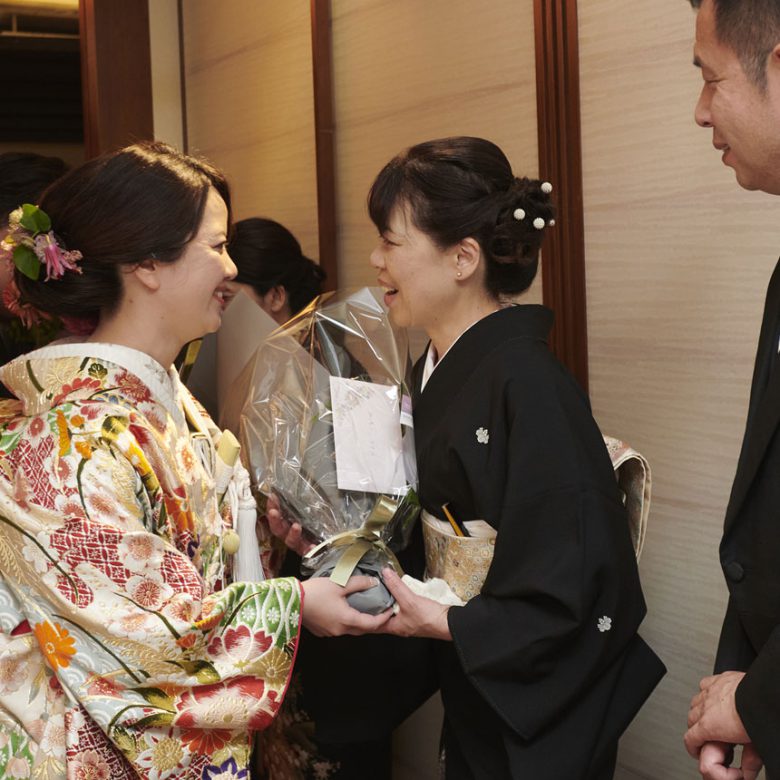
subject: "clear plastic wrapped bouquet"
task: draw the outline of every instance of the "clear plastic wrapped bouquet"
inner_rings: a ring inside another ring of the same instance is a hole
[[[391,327],[379,288],[364,288],[354,291],[324,294],[265,339],[238,379],[243,389],[241,409],[228,412],[238,423],[239,437],[255,488],[268,495],[274,492],[317,545],[304,559],[303,566],[315,575],[327,574],[342,585],[355,570],[377,574],[388,562],[397,567],[395,554],[407,545],[420,508],[417,496],[409,378],[411,364],[406,333]],[[384,608],[380,603],[358,606],[368,612]],[[385,592],[384,607],[392,602]]]

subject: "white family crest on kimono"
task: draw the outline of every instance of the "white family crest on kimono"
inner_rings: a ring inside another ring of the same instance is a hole
[[[277,711],[287,687],[297,641],[301,596],[299,583],[292,579],[228,584],[230,569],[220,540],[232,521],[227,504],[220,513],[214,487],[215,439],[220,433],[175,376],[142,353],[113,345],[61,343],[28,354],[2,368],[2,378],[20,400],[0,403],[0,776],[44,778],[246,778],[252,730],[266,728]]]

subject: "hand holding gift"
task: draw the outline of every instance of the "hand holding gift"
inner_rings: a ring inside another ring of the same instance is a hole
[[[274,494],[267,497],[265,514],[270,530],[274,536],[284,542],[285,546],[302,557],[316,545],[304,536],[303,528],[296,520],[285,517],[279,498]]]
[[[355,596],[367,593],[380,586],[379,581],[375,578],[363,575],[352,576],[344,587],[338,585],[326,577],[313,577],[303,583],[305,606],[303,622],[307,629],[317,636],[337,636],[384,632],[387,621],[394,615],[390,608],[376,615],[355,611],[352,600]]]

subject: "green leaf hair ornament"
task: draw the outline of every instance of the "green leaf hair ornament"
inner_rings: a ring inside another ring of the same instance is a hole
[[[42,265],[47,273],[44,281],[61,278],[67,270],[83,273],[76,263],[82,258],[81,252],[74,250],[67,250],[60,245],[51,227],[51,221],[48,215],[36,205],[26,203],[9,214],[9,232],[0,244],[0,252],[10,258],[17,269],[31,280],[39,280]]]

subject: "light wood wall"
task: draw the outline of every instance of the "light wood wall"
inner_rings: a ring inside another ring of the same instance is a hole
[[[152,86],[152,102],[154,138],[172,145],[179,149],[184,149],[184,119],[182,91],[181,52],[180,46],[178,0],[155,0],[149,6],[149,28]]]
[[[294,233],[307,256],[318,258],[318,241],[311,44],[310,4],[305,0],[222,0],[218,5],[210,0],[187,0],[183,5],[183,41],[187,147],[189,152],[204,155],[225,171],[231,185],[235,220],[258,215],[278,220]],[[191,380],[209,410],[215,414],[224,398],[228,383],[222,380],[234,376],[241,367],[234,365],[235,348],[220,334],[206,340]],[[225,333],[243,332],[248,343],[258,342],[250,321],[233,322],[240,314],[238,308],[225,313]],[[236,349],[242,355],[248,352],[246,343]]]
[[[189,151],[207,156],[226,172],[231,183],[236,219],[260,215],[279,220],[295,234],[307,255],[318,257],[310,17],[308,0],[221,0],[218,4],[208,0],[187,0],[183,5],[183,36],[188,146]]]
[[[376,276],[367,259],[376,242],[376,232],[366,213],[366,195],[375,176],[394,155],[414,143],[449,135],[477,135],[495,141],[507,154],[517,174],[536,176],[538,171],[533,16],[533,1],[495,0],[487,4],[478,0],[332,0],[339,242],[339,266],[341,287],[374,283]],[[541,301],[541,286],[537,283],[529,298]]]
[[[642,632],[670,668],[667,676],[623,739],[617,778],[691,779],[700,777],[682,742],[689,700],[712,666],[726,595],[717,549],[744,425],[753,360],[766,284],[780,247],[777,220],[780,200],[740,190],[711,145],[711,133],[694,125],[693,112],[701,81],[691,64],[694,14],[686,0],[631,4],[630,13],[624,0],[590,0],[579,4],[590,387],[594,412],[604,431],[624,438],[651,459],[654,487],[647,542],[640,568],[649,610]]]

